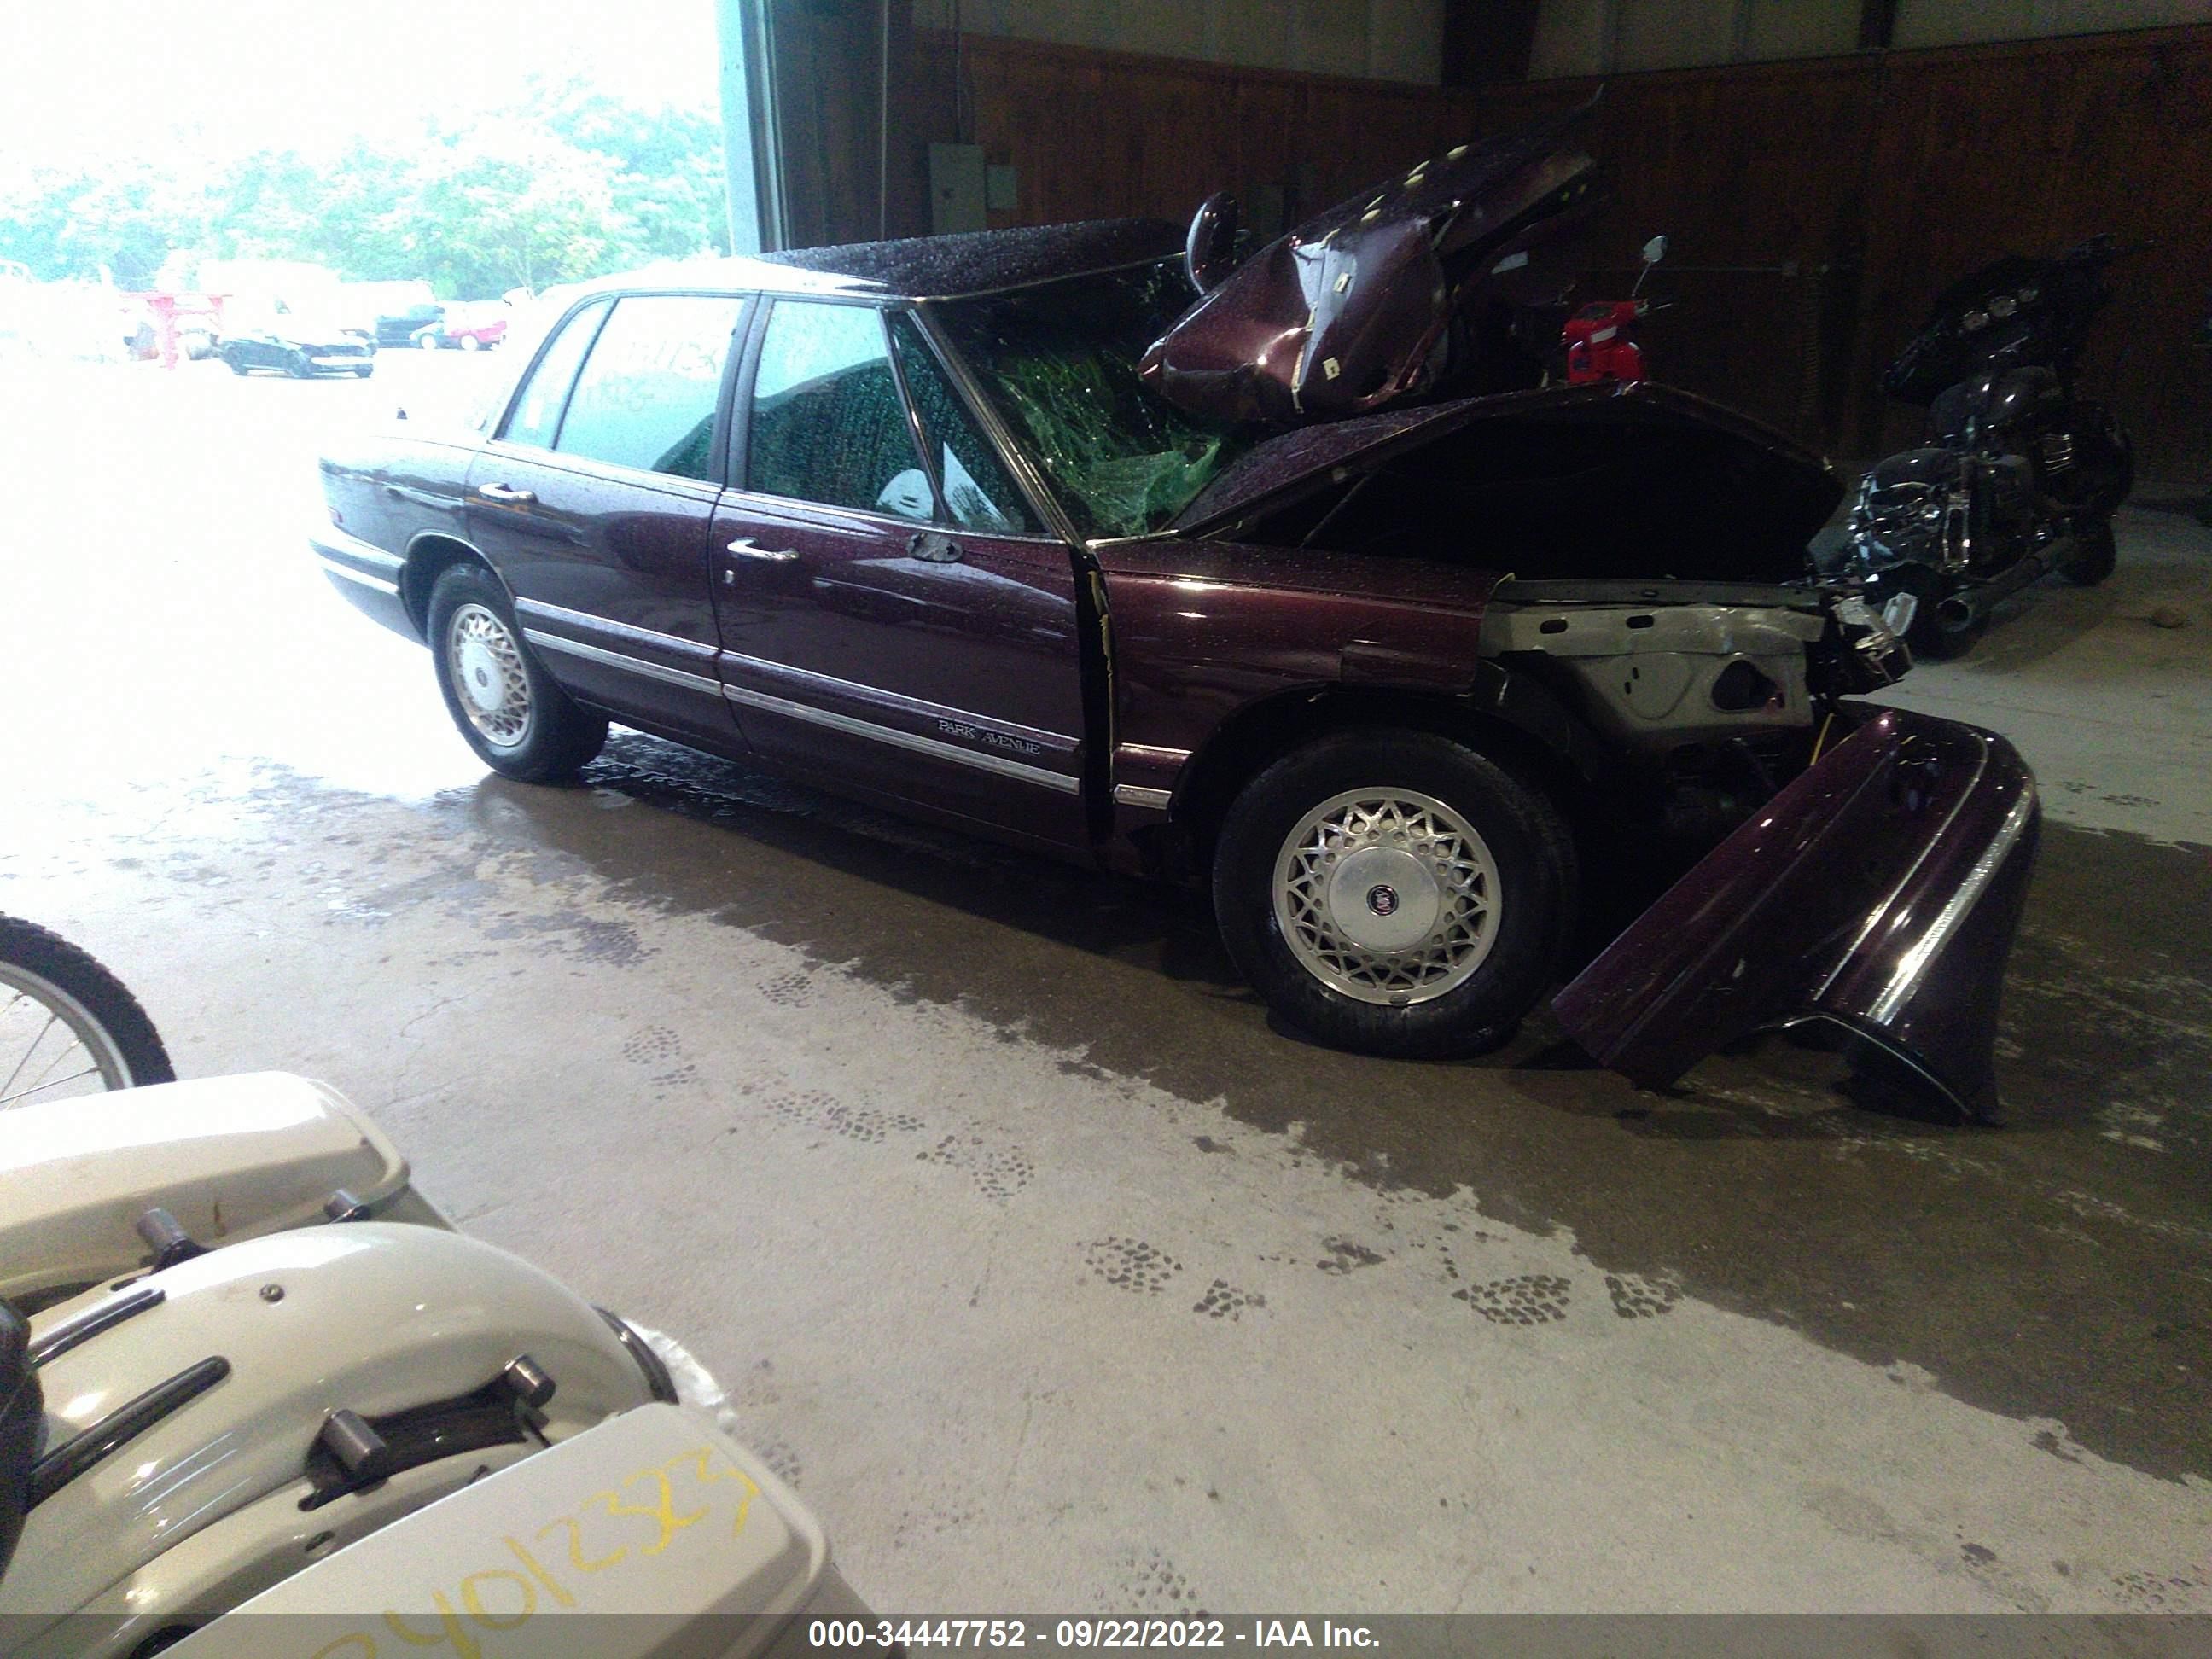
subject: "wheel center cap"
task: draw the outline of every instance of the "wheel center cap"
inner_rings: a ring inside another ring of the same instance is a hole
[[[1434,929],[1443,904],[1438,880],[1426,862],[1401,848],[1369,847],[1346,856],[1332,871],[1326,891],[1329,921],[1337,933],[1364,949],[1377,951],[1402,951],[1423,943]]]
[[[506,701],[504,676],[498,660],[488,647],[479,641],[471,641],[463,644],[459,653],[459,681],[465,695],[477,711],[489,714],[501,710]]]

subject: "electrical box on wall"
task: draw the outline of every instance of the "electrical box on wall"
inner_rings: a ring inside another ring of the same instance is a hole
[[[929,147],[929,162],[933,234],[942,234],[981,230],[987,228],[987,169],[981,145],[933,143]]]

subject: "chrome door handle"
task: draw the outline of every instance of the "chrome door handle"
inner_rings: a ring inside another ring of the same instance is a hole
[[[478,486],[478,493],[483,499],[501,503],[521,504],[535,502],[535,493],[528,489],[514,488],[500,483],[487,483]]]
[[[727,551],[736,556],[758,562],[778,564],[786,564],[796,562],[800,556],[796,551],[761,548],[750,538],[738,538],[727,544]]]

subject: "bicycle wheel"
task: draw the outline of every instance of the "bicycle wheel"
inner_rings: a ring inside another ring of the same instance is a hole
[[[49,930],[18,918],[0,916],[0,1108],[175,1080],[173,1068],[152,1022],[127,988],[92,956]]]

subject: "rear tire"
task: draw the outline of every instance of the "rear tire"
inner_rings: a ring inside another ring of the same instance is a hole
[[[2081,586],[2095,586],[2112,576],[2117,566],[2116,540],[2109,520],[2100,519],[2090,527],[2076,532],[2076,549],[2074,556],[2060,567],[2060,573],[2069,581]]]
[[[1329,735],[1276,762],[1244,787],[1224,818],[1213,865],[1213,900],[1224,941],[1241,971],[1280,1018],[1333,1047],[1381,1055],[1432,1059],[1476,1052],[1503,1042],[1556,977],[1574,925],[1577,876],[1572,836],[1546,795],[1462,744],[1431,733],[1370,726]]]
[[[532,783],[557,783],[573,779],[602,749],[609,730],[606,718],[589,714],[568,697],[531,652],[509,606],[504,588],[484,566],[465,562],[444,571],[431,591],[428,636],[439,687],[456,726],[483,763],[505,776]]]
[[[2054,480],[2044,468],[2038,468],[2038,482],[2045,492],[2076,514],[2108,519],[2130,496],[2135,481],[2136,464],[2131,437],[2106,407],[2094,400],[2084,399],[2074,405],[2063,418],[2073,438],[2074,467]]]

